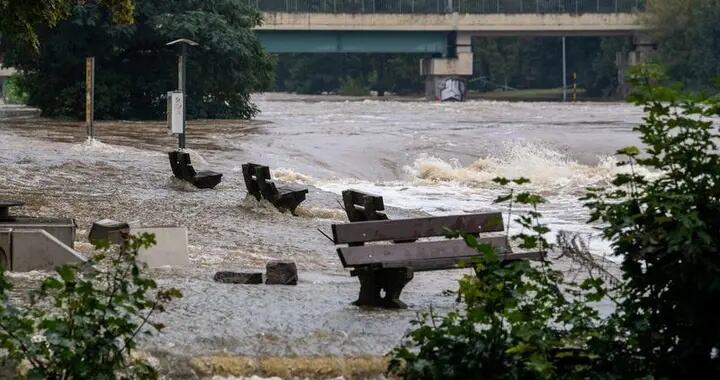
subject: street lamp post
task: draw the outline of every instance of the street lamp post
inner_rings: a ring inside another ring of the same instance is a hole
[[[177,54],[178,60],[178,91],[182,99],[181,114],[181,126],[180,133],[178,133],[178,149],[185,149],[186,138],[185,134],[186,130],[186,109],[187,87],[187,63],[188,47],[193,46],[198,46],[198,43],[188,39],[179,39],[168,43],[167,46],[178,46]],[[172,110],[172,107],[167,107],[171,110]]]

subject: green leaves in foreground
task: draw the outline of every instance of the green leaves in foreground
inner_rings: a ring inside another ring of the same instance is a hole
[[[492,246],[481,244],[475,236],[454,232],[448,237],[461,237],[481,255],[472,263],[476,275],[463,277],[459,284],[458,299],[463,304],[462,308],[439,317],[433,310],[421,314],[403,343],[392,352],[389,371],[405,379],[536,379],[585,378],[591,375],[591,369],[599,359],[587,350],[587,340],[604,329],[597,311],[587,304],[603,298],[605,294],[601,279],[585,283],[580,286],[564,282],[562,274],[554,270],[544,261],[534,264],[527,261],[503,262]],[[544,239],[549,227],[541,223],[538,208],[545,200],[538,195],[528,192],[516,193],[513,188],[508,194],[500,197],[496,201],[525,208],[515,220],[523,231],[512,238],[518,240],[522,248],[545,252],[552,246]],[[498,177],[494,182],[504,185],[523,185],[529,183],[527,179],[510,180]]]
[[[720,134],[717,121],[720,116],[719,98],[682,93],[678,87],[658,88],[658,66],[641,67],[631,76],[637,92],[632,99],[646,112],[643,121],[637,128],[643,147],[627,147],[617,151],[625,160],[607,188],[590,188],[584,198],[594,224],[611,244],[613,253],[621,262],[622,280],[610,291],[603,281],[590,275],[578,284],[571,283],[544,262],[537,264],[522,262],[503,263],[472,237],[465,241],[483,255],[475,264],[476,276],[466,276],[460,282],[458,294],[461,307],[441,317],[432,311],[421,315],[403,343],[393,351],[389,371],[405,379],[713,379],[720,378],[720,274]],[[515,236],[523,248],[550,249],[543,236],[549,231],[540,221],[538,206],[545,200],[536,195],[512,190],[496,201],[508,203],[511,216],[513,205],[523,207],[525,212],[515,219],[522,231]],[[612,299],[615,309],[602,318],[594,303]],[[518,186],[524,181],[497,179],[498,184]]]
[[[22,301],[10,297],[11,285],[2,271],[0,275],[0,345],[8,351],[8,359],[15,363],[26,362],[30,368],[18,378],[39,379],[155,379],[159,375],[146,361],[133,354],[137,346],[137,338],[140,333],[151,334],[164,328],[163,324],[155,321],[154,314],[163,311],[170,301],[182,296],[177,289],[159,289],[156,282],[143,274],[143,266],[137,262],[138,250],[155,245],[154,235],[131,236],[123,245],[99,244],[99,253],[86,263],[79,265],[68,265],[57,268],[56,274],[45,278],[37,289],[30,292],[28,300]]]

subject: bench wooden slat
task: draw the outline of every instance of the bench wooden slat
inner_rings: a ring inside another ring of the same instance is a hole
[[[462,267],[471,267],[472,259],[474,257],[468,257],[433,259],[421,261],[410,261],[385,263],[381,264],[381,268],[403,268],[407,267],[412,268],[415,272],[454,269]],[[539,252],[523,252],[519,253],[513,253],[507,254],[502,258],[506,261],[519,260],[539,260],[543,258],[543,255]]]
[[[353,267],[367,265],[422,261],[453,258],[461,259],[479,255],[478,251],[469,247],[463,239],[454,239],[450,240],[382,245],[371,245],[352,247],[343,247],[336,249],[344,267]],[[510,253],[510,248],[506,236],[496,236],[494,237],[482,237],[477,240],[481,243],[493,245],[499,254]]]
[[[504,231],[501,213],[487,213],[483,214],[475,214],[407,219],[379,221],[358,222],[347,224],[332,224],[333,239],[336,244],[394,240],[411,240],[425,237],[444,236],[446,232],[445,228],[462,231],[467,233],[496,232]]]

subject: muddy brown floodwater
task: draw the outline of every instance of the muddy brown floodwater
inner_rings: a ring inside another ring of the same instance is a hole
[[[223,181],[215,190],[196,190],[172,177],[166,153],[177,145],[162,122],[99,122],[96,141],[85,141],[83,124],[33,118],[0,118],[0,198],[25,201],[24,215],[73,216],[79,225],[77,248],[87,250],[87,232],[92,222],[104,218],[123,220],[139,226],[180,225],[188,227],[191,267],[152,270],[161,285],[179,287],[185,295],[160,316],[168,330],[142,345],[159,359],[167,378],[194,378],[188,358],[212,354],[259,356],[380,356],[397,344],[417,313],[432,307],[441,313],[454,307],[456,283],[465,270],[418,273],[402,294],[408,310],[366,310],[352,306],[360,285],[341,266],[332,244],[317,230],[329,231],[331,224],[346,220],[338,203],[340,190],[353,187],[384,195],[390,218],[498,210],[491,200],[503,191],[491,183],[494,176],[526,176],[533,180],[532,188],[551,200],[543,211],[554,232],[562,230],[589,234],[593,254],[607,255],[608,247],[584,221],[588,215],[577,199],[585,186],[605,184],[617,170],[611,155],[616,148],[638,141],[630,129],[641,117],[640,109],[621,104],[575,104],[480,102],[445,104],[416,101],[354,101],[272,94],[253,97],[263,111],[256,121],[194,121],[189,124],[188,144],[195,167],[223,172]],[[271,165],[278,180],[308,185],[310,192],[297,218],[247,198],[240,165],[250,161]],[[261,269],[271,259],[293,260],[298,264],[301,279],[296,287],[218,284],[211,279],[217,270]],[[42,275],[32,273],[13,275],[20,281]],[[560,262],[567,270],[572,264]]]

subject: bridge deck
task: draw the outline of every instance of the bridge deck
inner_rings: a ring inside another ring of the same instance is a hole
[[[646,0],[247,0],[249,5],[265,12],[308,13],[360,13],[433,14],[460,13],[483,14],[536,13],[574,14],[593,13],[627,13],[645,10]]]
[[[645,28],[639,21],[638,14],[631,13],[597,14],[588,13],[579,15],[565,14],[452,14],[369,14],[303,13],[265,12],[263,25],[256,29],[264,31],[387,31],[424,32],[433,31],[448,32],[452,31],[465,32],[475,35],[511,35],[515,34],[530,35],[562,35],[587,36],[628,35]]]

